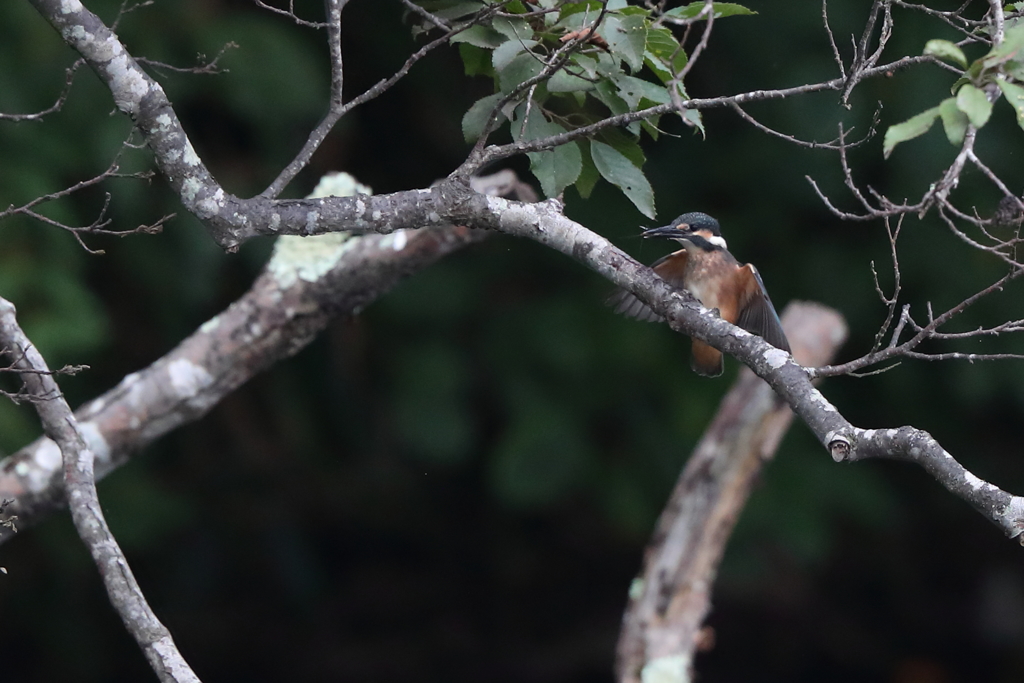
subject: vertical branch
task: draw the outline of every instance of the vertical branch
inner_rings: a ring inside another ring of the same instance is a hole
[[[995,47],[1001,44],[1004,38],[1005,22],[1002,0],[989,0],[992,28],[992,45]]]
[[[884,337],[888,332],[893,321],[901,290],[901,274],[897,249],[897,242],[902,226],[905,214],[901,214],[898,218],[895,230],[891,227],[890,218],[886,217],[884,221],[890,244],[890,254],[894,279],[893,292],[891,297],[887,297],[882,290],[872,261],[871,266],[876,292],[883,303],[887,308],[887,316],[876,335],[870,353],[874,353],[880,349]],[[898,339],[898,332],[892,340],[891,346],[895,346]]]
[[[199,683],[198,678],[180,654],[169,632],[152,611],[141,591],[124,556],[105,521],[97,496],[94,474],[94,455],[44,359],[17,324],[15,306],[0,297],[0,345],[20,376],[41,420],[45,432],[58,446],[62,455],[66,492],[74,524],[100,572],[110,600],[129,632],[136,640],[159,679],[165,683]]]
[[[822,18],[825,30],[828,36],[834,59],[840,72],[840,77],[846,79],[845,67],[831,28],[828,21],[827,0],[822,0]]]
[[[642,574],[634,583],[616,651],[619,683],[690,680],[694,653],[707,638],[701,627],[709,609],[713,583],[727,541],[761,468],[773,455],[793,418],[791,409],[780,402],[769,386],[745,368],[726,397],[686,466],[668,502],[646,552]],[[783,316],[783,324],[798,363],[810,366],[826,364],[846,338],[846,324],[837,312],[816,304],[790,304]]]
[[[341,43],[341,13],[348,0],[325,0],[327,41],[331,65],[331,87],[328,110],[324,117],[310,135],[300,152],[265,190],[260,196],[270,198],[276,197],[306,165],[345,111],[343,96],[344,73]]]

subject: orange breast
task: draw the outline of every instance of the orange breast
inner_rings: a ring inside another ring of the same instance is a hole
[[[685,281],[687,290],[697,298],[706,308],[719,310],[721,317],[733,324],[738,318],[737,295],[735,279],[736,268],[731,264],[727,263],[721,258],[716,258],[717,254],[707,258],[689,259]]]

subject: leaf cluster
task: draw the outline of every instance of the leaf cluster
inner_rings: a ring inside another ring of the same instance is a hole
[[[932,39],[925,44],[924,53],[964,68],[963,74],[951,87],[952,97],[943,100],[940,104],[889,128],[885,134],[883,152],[887,158],[897,144],[913,139],[929,131],[936,119],[941,118],[945,132],[951,144],[959,146],[963,141],[969,128],[980,129],[987,123],[992,113],[993,103],[1001,93],[1013,108],[1019,125],[1024,129],[1024,40],[1024,22],[1017,20],[1006,30],[1004,39],[986,54],[970,63],[960,46],[948,40]]]
[[[555,197],[572,185],[586,198],[601,177],[619,188],[646,217],[655,217],[653,190],[642,169],[646,158],[639,144],[643,131],[656,140],[659,134],[659,116],[653,115],[630,121],[620,128],[605,127],[588,136],[566,139],[564,135],[615,116],[637,112],[675,101],[678,105],[689,98],[682,81],[690,57],[673,29],[708,19],[708,2],[695,2],[668,10],[631,5],[625,0],[513,0],[498,5],[460,0],[422,0],[416,3],[442,21],[464,22],[465,29],[454,31],[451,41],[458,44],[468,74],[492,77],[495,91],[474,103],[462,118],[465,139],[480,146],[507,122],[514,143],[533,143],[527,156],[546,196]],[[714,18],[754,13],[732,3],[713,3]],[[700,112],[682,107],[678,111],[686,124],[704,133]]]

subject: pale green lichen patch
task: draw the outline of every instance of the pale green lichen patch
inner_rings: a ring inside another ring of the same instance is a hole
[[[267,268],[283,289],[292,286],[299,280],[313,282],[332,270],[344,255],[357,242],[351,234],[339,232],[306,237],[296,236],[279,236]],[[329,196],[351,196],[359,194],[372,195],[372,190],[367,186],[360,184],[348,173],[331,173],[323,177],[308,198],[317,198]],[[315,222],[317,216],[309,220]]]
[[[207,218],[218,214],[223,205],[225,194],[219,187],[212,197],[205,198],[197,202],[196,211],[200,218]]]
[[[197,166],[201,165],[201,161],[199,157],[196,153],[190,141],[191,140],[186,140],[183,161],[190,166]]]
[[[202,186],[201,182],[196,178],[190,177],[185,179],[182,185],[182,198],[186,204],[190,204],[194,202],[195,198]]]
[[[65,31],[65,38],[69,38],[76,42],[83,41],[81,42],[92,40],[92,35],[88,33],[84,27],[80,25],[73,25],[70,29]]]
[[[31,461],[27,460],[20,461],[15,467],[15,473],[22,478],[22,483],[29,492],[37,492],[46,490],[54,473],[60,470],[62,463],[61,453],[56,443],[48,438],[43,439],[32,455]]]
[[[220,323],[220,317],[219,315],[212,318],[201,325],[199,329],[202,333],[207,334],[211,333],[219,327]]]
[[[680,654],[656,658],[650,661],[644,666],[641,672],[641,683],[690,683],[689,671],[691,660],[686,654]]]
[[[406,247],[408,241],[407,231],[403,229],[400,229],[386,236],[381,242],[381,247],[385,249],[389,247],[395,251],[400,251]]]
[[[121,54],[109,63],[108,70],[114,82],[112,91],[115,95],[115,104],[123,111],[134,113],[138,111],[138,105],[141,99],[148,93],[149,85],[145,78],[135,70],[129,67],[127,57]]]
[[[97,457],[103,460],[108,460],[111,456],[111,449],[99,426],[94,421],[87,421],[79,423],[79,428],[89,447]]]
[[[169,363],[167,370],[172,388],[177,396],[186,399],[194,397],[197,393],[210,385],[213,379],[209,372],[203,367],[189,360],[180,358]]]
[[[764,353],[764,358],[769,367],[776,369],[783,367],[789,359],[789,354],[777,348],[773,348]]]

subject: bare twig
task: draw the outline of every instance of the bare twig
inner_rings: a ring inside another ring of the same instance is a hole
[[[409,10],[425,19],[436,27],[448,31],[452,30],[449,22],[419,6],[410,0],[400,0],[401,4]]]
[[[674,90],[677,83],[682,83],[688,73],[689,73],[708,45],[715,18],[714,11],[713,0],[705,0],[705,5],[695,19],[698,20],[706,18],[706,23],[700,39],[696,47],[690,55],[682,69],[673,78],[670,84],[670,88]]]
[[[341,15],[342,5],[340,0],[325,0],[327,36],[331,70],[331,83],[328,109],[324,117],[310,134],[302,148],[296,156],[261,195],[268,197],[276,197],[306,165],[345,111],[343,98],[344,70],[341,42]]]
[[[197,55],[198,65],[193,67],[180,67],[163,62],[140,57],[136,58],[137,62],[150,67],[157,71],[162,70],[195,75],[214,75],[226,73],[228,70],[219,67],[219,62],[228,51],[239,47],[237,43],[229,40],[212,59],[207,59],[204,54]]]
[[[988,22],[984,20],[972,20],[963,16],[964,11],[972,0],[966,0],[958,9],[945,11],[932,8],[924,5],[906,2],[902,0],[891,0],[894,6],[914,10],[939,19],[964,35],[969,42],[979,42],[990,43],[986,37],[977,30],[986,26]]]
[[[1012,354],[924,354],[915,350],[923,342],[934,338],[938,329],[988,295],[1001,291],[1009,283],[1024,275],[1024,268],[1018,267],[983,289],[967,297],[959,303],[938,316],[932,315],[929,309],[929,322],[924,326],[917,325],[909,315],[908,309],[903,310],[906,321],[917,331],[912,337],[901,344],[890,343],[886,348],[875,351],[855,360],[839,365],[809,370],[812,377],[824,377],[850,373],[899,356],[919,358],[961,358],[971,360],[999,360],[1018,357]],[[902,324],[896,329],[899,333],[903,328]],[[897,339],[894,333],[893,342]],[[901,323],[905,320],[901,316]]]
[[[672,102],[614,116],[547,138],[486,147],[477,159],[472,157],[452,175],[463,174],[473,171],[485,164],[520,154],[550,149],[577,139],[590,137],[608,128],[625,126],[631,123],[652,118],[677,111],[680,106],[687,109],[703,110],[767,100],[784,99],[798,95],[832,90],[837,91],[844,87],[847,79],[838,78],[827,81],[774,90],[757,90],[730,96],[710,98],[694,98],[677,103]],[[864,69],[859,80],[890,74],[913,65],[935,62],[935,57],[928,55],[902,58],[890,63]]]
[[[861,139],[851,143],[846,143],[841,133],[838,137],[828,142],[821,143],[814,141],[806,141],[775,130],[763,124],[749,114],[735,102],[730,102],[732,109],[742,118],[750,123],[763,132],[800,146],[814,149],[839,150],[852,149],[860,146],[872,139],[875,135],[880,113],[876,110],[871,126],[866,134]]]
[[[253,0],[255,4],[261,8],[286,17],[290,19],[298,25],[316,29],[326,28],[327,22],[313,22],[302,19],[294,12],[294,0],[289,0],[289,10],[283,10],[261,0]]]
[[[834,59],[837,65],[841,78],[846,78],[845,67],[832,31],[828,21],[827,0],[822,0],[822,19],[825,30],[828,37],[833,54]]]
[[[0,121],[10,121],[14,122],[29,121],[39,121],[48,115],[61,110],[65,103],[78,69],[86,63],[84,59],[79,58],[69,67],[65,71],[65,84],[53,105],[43,110],[29,114],[10,114],[0,113]]]
[[[876,65],[891,35],[892,28],[891,5],[885,0],[875,0],[873,4],[860,41],[854,45],[854,55],[846,81],[843,88],[840,100],[843,105],[849,107],[848,99],[852,91],[868,71]],[[882,15],[882,25],[877,45],[874,51],[869,54],[871,42],[879,16]]]
[[[876,292],[881,300],[887,307],[887,316],[876,335],[870,352],[876,352],[881,346],[882,340],[892,323],[901,290],[901,276],[897,248],[897,241],[906,214],[902,214],[898,217],[895,229],[892,228],[888,217],[884,218],[890,246],[890,254],[894,279],[893,292],[892,296],[888,297],[882,292],[875,269],[873,260],[871,264],[871,268]],[[895,332],[890,346],[895,345],[901,327]]]
[[[279,175],[259,196],[263,198],[275,198],[307,164],[337,122],[353,109],[381,95],[407,75],[414,65],[435,49],[448,43],[451,37],[493,16],[508,0],[480,11],[470,20],[449,28],[445,34],[431,41],[410,56],[401,67],[390,76],[383,79],[346,103],[342,98],[343,72],[340,38],[340,19],[341,11],[348,0],[326,0],[329,13],[329,21],[324,24],[328,29],[328,36],[332,65],[332,82],[330,104],[326,115],[312,132],[301,150]]]
[[[97,234],[123,236],[134,234],[152,234],[160,232],[164,223],[171,219],[175,214],[166,215],[155,223],[125,230],[110,230],[106,228],[111,223],[108,213],[111,197],[110,193],[105,193],[103,205],[91,223],[83,226],[74,226],[46,216],[39,212],[39,208],[47,203],[62,199],[113,178],[150,179],[153,172],[147,171],[124,173],[120,171],[120,159],[125,150],[134,148],[130,135],[107,168],[95,176],[58,191],[38,197],[20,206],[12,206],[0,211],[0,221],[16,216],[21,215],[67,231],[73,234],[83,249],[92,254],[103,254],[103,250],[95,250],[86,245],[82,238],[82,234]]]

